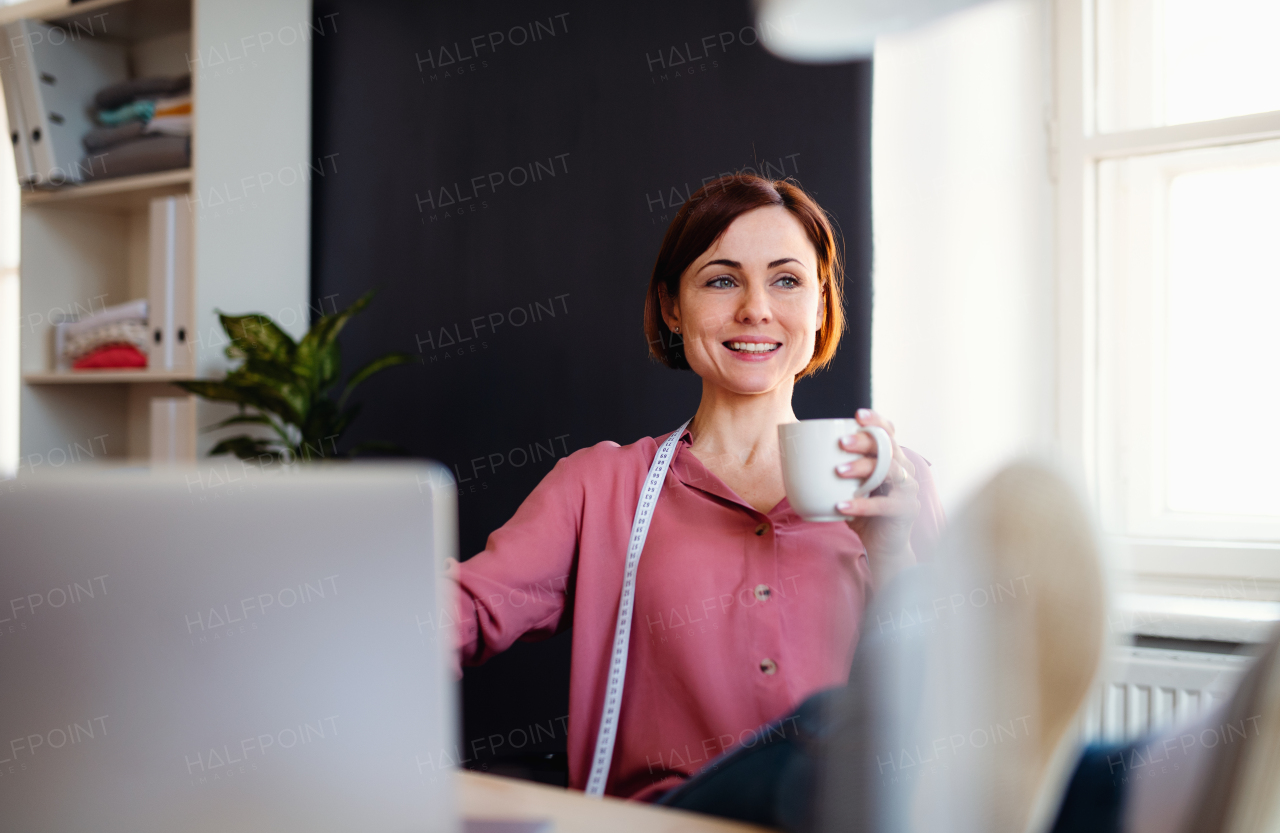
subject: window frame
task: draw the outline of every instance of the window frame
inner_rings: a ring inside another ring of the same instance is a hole
[[[1103,416],[1112,408],[1100,359],[1104,339],[1099,241],[1099,164],[1106,160],[1280,139],[1280,110],[1206,121],[1101,133],[1097,130],[1097,0],[1054,0],[1054,104],[1049,124],[1050,166],[1056,177],[1057,433],[1059,445],[1069,464],[1082,473],[1087,491],[1096,508],[1112,511],[1118,488],[1115,467],[1099,458],[1110,429]],[[1129,590],[1233,598],[1280,599],[1280,540],[1244,540],[1248,535],[1164,537],[1148,526],[1141,534],[1107,534],[1106,544],[1116,558]]]

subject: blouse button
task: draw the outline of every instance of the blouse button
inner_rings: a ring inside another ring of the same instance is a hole
[[[766,523],[762,523],[756,527],[754,531],[756,536],[763,536],[770,526]]]
[[[767,675],[772,675],[776,673],[777,669],[777,665],[772,659],[765,658],[760,663],[760,670]]]
[[[765,601],[769,599],[771,594],[771,590],[769,586],[765,584],[755,586],[754,593],[757,599],[761,601]]]

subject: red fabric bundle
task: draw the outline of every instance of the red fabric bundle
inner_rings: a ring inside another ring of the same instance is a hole
[[[136,347],[130,344],[117,344],[105,345],[96,349],[76,360],[72,365],[73,369],[140,368],[147,368],[147,356]]]

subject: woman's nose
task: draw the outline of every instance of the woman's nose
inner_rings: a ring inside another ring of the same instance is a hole
[[[749,288],[743,298],[742,303],[738,310],[737,319],[739,323],[748,324],[768,323],[771,314],[768,295],[764,287]]]

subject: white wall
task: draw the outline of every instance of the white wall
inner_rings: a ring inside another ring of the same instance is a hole
[[[1052,200],[1047,147],[1051,66],[1048,0],[1000,0],[950,16],[922,29],[876,41],[873,125],[873,170],[875,250],[872,382],[874,407],[894,421],[900,440],[928,458],[948,511],[1004,461],[1022,452],[1051,449],[1055,419]]]
[[[317,163],[310,151],[311,40],[334,35],[332,20],[316,22],[309,0],[194,0],[194,54],[190,59],[196,105],[192,209],[195,214],[198,330],[197,369],[204,376],[222,371],[228,365],[222,353],[225,343],[215,309],[234,314],[260,312],[270,316],[296,336],[306,333],[309,288],[310,178]],[[316,36],[309,23],[325,33]],[[324,170],[337,163],[329,159]]]
[[[231,314],[260,313],[268,315],[297,338],[306,333],[309,313],[310,191],[314,167],[332,174],[339,160],[314,158],[310,147],[311,49],[314,38],[337,36],[334,14],[319,20],[313,13],[311,0],[194,0],[194,55],[190,57],[196,108],[193,142],[194,173],[192,205],[196,227],[196,369],[201,376],[220,376],[229,364],[223,354],[226,343],[215,309]],[[207,426],[234,412],[233,407],[201,400],[197,424]],[[199,459],[221,436],[245,432],[231,429],[220,434],[200,433]]]

